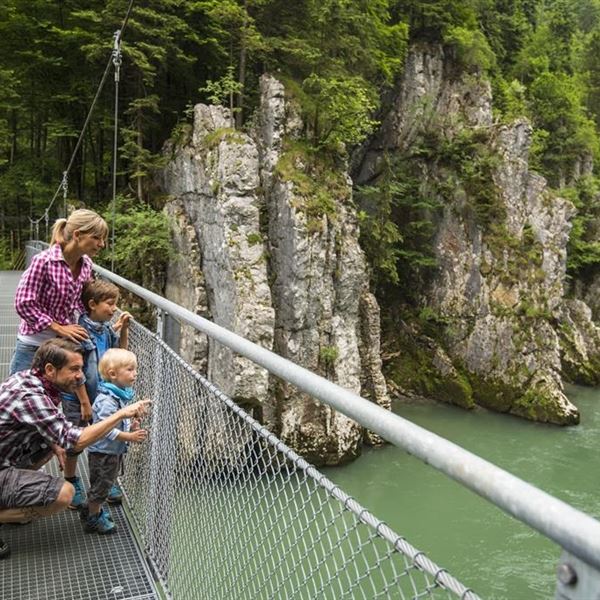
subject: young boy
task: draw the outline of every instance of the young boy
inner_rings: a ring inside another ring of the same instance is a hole
[[[117,478],[128,443],[139,443],[146,439],[147,431],[139,428],[139,423],[134,420],[130,427],[129,420],[124,420],[105,437],[89,447],[88,452],[90,483],[87,510],[82,513],[85,531],[103,534],[113,533],[116,527],[107,508],[103,507],[103,503],[107,500],[109,493]],[[137,376],[137,363],[135,355],[130,351],[122,349],[108,349],[100,360],[99,371],[102,379],[98,387],[98,393],[93,405],[93,423],[98,422],[113,414],[131,402],[133,397],[133,385]]]
[[[114,284],[104,280],[94,280],[86,282],[82,291],[82,302],[87,312],[79,317],[79,324],[88,331],[89,339],[82,342],[84,353],[84,372],[86,379],[85,386],[80,386],[75,394],[63,394],[62,399],[63,412],[68,420],[78,426],[88,425],[92,415],[92,404],[97,394],[98,380],[98,364],[103,354],[110,348],[118,347],[127,348],[130,314],[124,311],[113,326],[109,324],[117,309],[119,290]],[[85,497],[83,485],[76,473],[77,462],[79,453],[68,451],[64,471],[65,479],[75,486],[75,494],[69,508],[78,509],[82,507]],[[116,484],[109,497],[110,502],[117,503],[121,501],[123,495]]]

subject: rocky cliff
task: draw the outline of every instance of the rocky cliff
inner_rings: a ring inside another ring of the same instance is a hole
[[[565,300],[566,249],[574,210],[573,204],[549,191],[544,180],[527,167],[532,127],[522,119],[506,125],[493,122],[491,89],[484,79],[456,71],[440,47],[423,46],[413,48],[380,130],[355,157],[354,174],[357,185],[378,183],[384,158],[395,154],[416,165],[421,171],[421,194],[434,196],[439,204],[433,247],[437,265],[430,280],[420,289],[419,306],[428,310],[435,327],[425,327],[418,321],[397,323],[403,341],[396,350],[391,371],[399,388],[407,393],[419,393],[468,407],[476,404],[536,420],[567,424],[579,422],[579,413],[564,394],[562,380],[594,382],[598,364],[598,331],[584,302]],[[423,153],[424,139],[429,139],[429,151]]]
[[[197,105],[189,138],[166,148],[171,157],[162,182],[172,199],[165,210],[172,216],[174,243],[181,258],[169,266],[167,296],[260,344],[386,407],[390,406],[381,367],[379,305],[369,290],[368,267],[360,245],[353,186],[378,186],[387,164],[401,164],[417,174],[416,194],[438,208],[429,213],[435,269],[410,283],[413,305],[388,320],[388,379],[402,393],[423,395],[469,408],[478,405],[539,421],[566,424],[579,422],[579,411],[564,395],[563,380],[596,384],[600,370],[600,331],[593,320],[596,308],[590,291],[571,287],[578,294],[565,297],[566,251],[575,206],[549,189],[544,179],[530,170],[528,158],[532,131],[525,119],[503,124],[493,120],[491,88],[484,78],[461,71],[439,46],[422,45],[410,51],[402,77],[387,101],[380,128],[353,157],[351,169],[341,159],[316,153],[304,143],[301,113],[280,82],[267,75],[261,79],[261,100],[254,128],[246,134],[230,128],[230,114],[221,107]],[[364,438],[377,443],[359,426],[192,331],[182,335],[183,355],[199,367],[228,394],[246,406],[287,443],[318,464],[338,464],[356,455]],[[401,300],[387,297],[386,310]]]
[[[300,137],[302,121],[279,81],[265,75],[261,81],[261,105],[257,128],[248,134],[230,129],[229,111],[220,107],[199,105],[195,108],[193,129],[188,139],[165,149],[170,158],[161,183],[171,199],[165,207],[173,222],[173,240],[180,258],[169,266],[167,296],[223,326],[389,408],[379,351],[379,315],[377,303],[369,291],[366,260],[358,242],[357,218],[351,201],[352,186],[343,166],[328,164],[304,151]],[[230,397],[247,407],[287,443],[316,464],[337,464],[356,456],[367,433],[354,422],[281,382],[270,380],[267,372],[198,334],[185,329],[182,336],[182,352]]]

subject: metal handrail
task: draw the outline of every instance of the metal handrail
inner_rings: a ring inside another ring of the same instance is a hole
[[[596,569],[600,569],[600,522],[588,515],[455,444],[290,361],[140,286],[95,264],[94,269],[98,274],[149,302],[172,317],[188,324],[336,410],[442,472],[557,543],[564,549]]]

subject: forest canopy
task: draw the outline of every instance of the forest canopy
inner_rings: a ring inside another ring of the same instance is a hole
[[[574,273],[596,263],[600,254],[594,241],[586,239],[585,222],[596,215],[598,185],[592,173],[585,181],[573,182],[572,172],[598,160],[600,113],[600,0],[303,0],[293,3],[282,0],[140,0],[134,3],[122,44],[123,60],[120,85],[118,193],[149,209],[160,209],[160,198],[152,186],[152,171],[162,165],[161,147],[188,120],[191,107],[198,102],[219,102],[231,107],[237,129],[251,122],[258,99],[258,78],[266,71],[278,76],[301,103],[307,125],[307,142],[317,149],[346,148],[359,144],[376,126],[381,99],[400,73],[411,43],[440,43],[459,68],[491,80],[497,120],[527,117],[535,128],[531,165],[549,180],[550,186],[566,192],[579,208],[569,265]],[[113,46],[113,33],[120,27],[130,0],[3,0],[0,11],[0,258],[29,234],[29,219],[41,217],[66,168]],[[112,193],[113,83],[109,80],[98,102],[69,176],[68,203],[105,210]],[[65,207],[61,198],[50,217],[52,221]]]

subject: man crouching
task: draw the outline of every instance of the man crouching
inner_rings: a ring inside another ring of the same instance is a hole
[[[78,345],[65,339],[55,338],[43,343],[36,352],[31,369],[16,373],[0,384],[0,523],[26,522],[57,513],[67,508],[74,495],[73,485],[61,478],[37,470],[55,454],[62,469],[66,449],[80,451],[102,438],[124,419],[144,417],[150,401],[144,400],[125,406],[106,419],[84,428],[77,427],[68,421],[60,410],[61,392],[73,393],[82,382],[83,352]],[[8,557],[10,550],[6,544],[0,539],[0,558]]]

